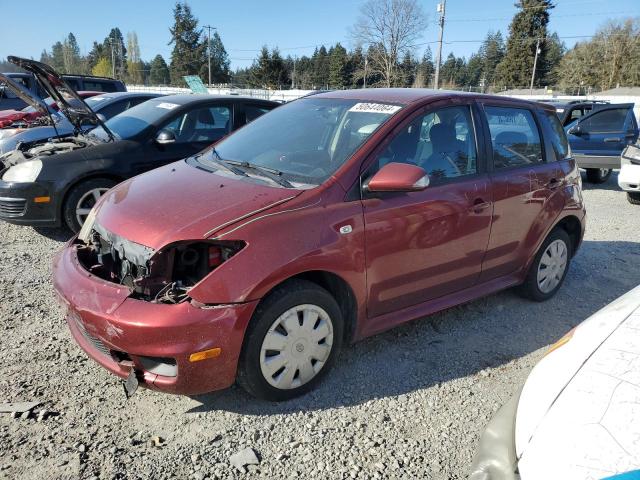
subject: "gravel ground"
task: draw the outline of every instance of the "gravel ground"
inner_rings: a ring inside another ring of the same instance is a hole
[[[550,344],[576,324],[640,282],[640,207],[632,207],[618,189],[615,174],[605,186],[584,186],[589,218],[585,242],[573,263],[565,285],[554,299],[543,304],[530,303],[509,290],[395,329],[344,349],[334,370],[317,390],[297,400],[279,404],[256,401],[238,388],[193,398],[140,391],[127,402],[120,382],[94,363],[73,343],[49,282],[51,257],[69,234],[49,230],[46,237],[30,228],[0,224],[0,402],[36,401],[53,414],[40,420],[0,414],[0,478],[15,479],[54,478],[152,478],[209,479],[220,478],[465,478],[480,434],[492,414],[515,391]],[[229,462],[231,456],[250,446],[259,462],[242,473]]]

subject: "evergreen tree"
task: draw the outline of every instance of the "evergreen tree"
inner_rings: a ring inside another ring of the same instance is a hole
[[[329,84],[331,88],[336,88],[340,89],[345,87],[349,82],[347,75],[347,65],[348,61],[346,49],[338,42],[332,49],[329,59]]]
[[[349,56],[348,64],[347,69],[348,78],[350,78],[350,85],[353,87],[359,88],[363,86],[364,63],[365,61],[363,52],[362,47],[358,46],[353,51]]]
[[[103,44],[98,43],[94,40],[92,48],[85,60],[86,64],[87,71],[92,71],[101,58],[106,57],[107,53],[104,48]],[[111,74],[109,72],[109,77]]]
[[[521,87],[529,85],[532,73],[537,43],[540,39],[540,52],[538,58],[538,66],[545,64],[548,50],[547,44],[544,40],[547,36],[547,27],[550,11],[554,6],[551,0],[518,0],[516,7],[520,9],[514,16],[509,28],[509,36],[507,42],[505,55],[496,70],[497,81],[502,85],[510,87]],[[540,85],[540,71],[536,69],[534,84]]]
[[[218,33],[215,31],[211,38],[209,47],[211,52],[211,83],[228,83],[231,77],[230,66],[230,62],[226,50]],[[205,58],[203,66],[201,67],[200,76],[206,83],[208,80],[208,52],[205,38],[205,45],[203,51]]]
[[[540,84],[546,86],[552,86],[557,84],[559,80],[558,69],[562,58],[566,51],[566,45],[560,39],[557,33],[555,32],[546,38],[545,47],[546,45],[546,54],[540,63],[539,73],[540,77]]]
[[[413,87],[417,88],[430,87],[432,86],[432,78],[434,74],[435,70],[431,48],[427,47],[418,67],[417,75],[414,81]]]
[[[479,51],[479,55],[483,61],[482,74],[485,86],[494,85],[495,79],[495,73],[497,65],[501,62],[504,56],[505,52],[504,40],[500,31],[494,33],[489,31]]]
[[[466,64],[465,73],[465,80],[464,85],[468,86],[475,87],[479,86],[481,82],[484,68],[484,60],[480,54],[472,54]]]
[[[203,65],[205,43],[201,42],[201,31],[198,27],[198,20],[192,13],[190,6],[185,2],[177,2],[174,8],[174,25],[170,29],[172,38],[169,44],[175,45],[171,54],[170,72],[172,84],[178,85],[183,83],[183,76],[188,75],[196,75],[200,73]]]
[[[407,51],[404,56],[401,64],[399,69],[402,80],[401,81],[401,86],[406,87],[410,87],[414,84],[417,74],[418,67],[418,63],[414,59],[410,52]]]
[[[51,57],[51,61],[50,66],[56,70],[56,71],[64,73],[65,72],[64,57],[64,50],[62,42],[58,41],[52,46]]]
[[[103,55],[109,59],[109,63],[113,63],[115,66],[115,76],[118,78],[124,78],[126,71],[127,50],[124,43],[124,39],[122,33],[117,26],[110,30],[109,35],[103,40]]]
[[[64,71],[66,73],[85,73],[80,71],[81,69],[81,65],[80,50],[76,39],[73,33],[69,33],[66,39],[64,40],[62,48]]]
[[[162,55],[159,54],[155,56],[150,65],[150,70],[149,81],[151,85],[166,85],[170,82],[170,78],[169,69]]]
[[[329,65],[328,53],[326,48],[323,44],[319,49],[316,48],[312,57],[313,69],[312,82],[313,80],[313,88],[326,88],[329,82],[329,73],[328,69]]]

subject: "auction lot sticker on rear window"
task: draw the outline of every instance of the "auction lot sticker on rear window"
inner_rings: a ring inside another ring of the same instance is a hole
[[[162,102],[164,103],[159,103],[157,106],[157,108],[161,108],[170,110],[175,108],[179,106],[180,105],[172,103],[166,102]]]
[[[390,115],[395,113],[402,108],[396,105],[381,104],[375,103],[358,103],[349,109],[349,112],[376,113],[381,113]]]

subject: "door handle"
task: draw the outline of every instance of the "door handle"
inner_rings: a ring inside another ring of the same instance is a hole
[[[620,137],[609,137],[604,139],[604,142],[609,143],[617,143],[621,141]]]
[[[560,186],[560,182],[558,179],[554,178],[553,178],[549,180],[549,181],[546,185],[547,188],[550,189],[555,189],[559,187]]]
[[[478,198],[474,200],[473,205],[469,208],[470,212],[478,214],[482,213],[482,211],[490,207],[492,204],[491,202],[487,202],[480,198]]]

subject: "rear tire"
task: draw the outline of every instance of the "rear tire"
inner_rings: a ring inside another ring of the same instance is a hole
[[[572,252],[572,246],[570,238],[566,231],[560,228],[556,228],[547,237],[536,254],[527,274],[525,281],[518,290],[521,295],[529,299],[540,302],[545,301],[553,297],[562,285],[569,269]]]
[[[237,381],[248,393],[260,399],[275,401],[288,400],[303,394],[315,387],[328,372],[334,363],[342,344],[344,326],[341,311],[336,301],[330,293],[316,284],[305,280],[293,279],[278,287],[259,304],[247,329],[239,362]]]
[[[627,192],[627,201],[633,205],[640,205],[640,192]]]
[[[606,182],[610,177],[612,173],[612,169],[587,168],[586,173],[587,181],[594,184],[601,184]]]
[[[99,197],[116,184],[113,180],[102,178],[94,178],[79,183],[73,187],[68,193],[63,206],[62,211],[63,218],[68,227],[76,234],[80,231],[84,219]]]

